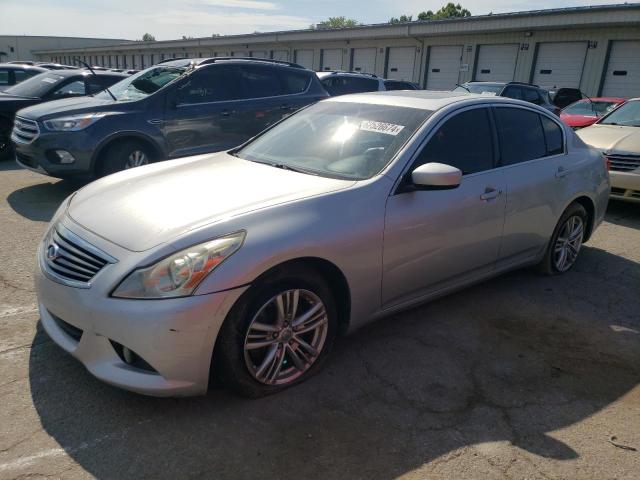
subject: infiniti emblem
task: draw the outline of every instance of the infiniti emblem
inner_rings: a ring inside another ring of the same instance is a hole
[[[53,261],[59,257],[60,255],[59,250],[59,246],[55,243],[51,243],[47,248],[46,252],[46,256],[49,261]]]

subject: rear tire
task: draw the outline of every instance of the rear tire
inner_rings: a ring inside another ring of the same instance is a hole
[[[117,141],[105,151],[99,166],[99,176],[105,176],[123,170],[152,163],[155,159],[155,153],[148,145],[141,141],[135,140],[125,140],[123,141]]]
[[[334,343],[337,333],[337,311],[334,299],[327,284],[317,272],[302,267],[294,267],[278,273],[251,287],[236,303],[226,318],[219,334],[213,356],[212,369],[213,375],[239,394],[253,399],[275,393],[304,381],[312,376],[321,369]],[[294,303],[295,308],[286,308]]]
[[[542,273],[549,275],[556,275],[564,273],[568,271],[575,265],[584,239],[588,222],[588,216],[587,212],[583,206],[577,203],[573,203],[564,212],[555,228],[543,259],[538,265],[538,270]]]

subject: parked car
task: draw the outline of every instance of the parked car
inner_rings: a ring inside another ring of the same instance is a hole
[[[127,75],[109,72],[98,72],[94,76],[89,70],[63,70],[52,72],[41,73],[0,93],[0,160],[9,157],[13,151],[10,140],[11,132],[16,112],[23,108],[52,100],[96,94],[115,83],[128,77]]]
[[[300,108],[327,96],[314,73],[295,64],[261,59],[238,59],[228,58],[178,60],[151,67],[116,84],[108,91],[87,98],[61,100],[31,107],[20,111],[12,134],[18,163],[27,168],[52,176],[64,178],[93,178],[160,160],[229,149],[244,142],[265,128]]]
[[[625,102],[624,98],[602,97],[596,98],[587,98],[579,100],[564,108],[559,116],[564,122],[575,130],[589,126],[596,122],[598,119]]]
[[[628,101],[599,120],[593,125],[578,131],[577,135],[586,143],[602,152],[609,163],[612,189],[611,196],[619,199],[640,201],[640,97]]]
[[[41,322],[51,339],[83,363],[94,376],[113,385],[151,395],[184,395],[205,393],[212,375],[247,396],[267,395],[302,381],[320,370],[338,333],[352,331],[372,320],[515,268],[537,264],[546,274],[563,274],[575,264],[582,247],[603,219],[609,195],[609,181],[602,155],[576,139],[573,131],[545,109],[511,99],[443,92],[395,92],[333,97],[301,110],[234,150],[131,169],[94,182],[63,201],[39,246],[36,285]]]
[[[33,66],[24,64],[4,63],[5,64],[0,63],[0,92],[1,92],[27,79],[49,70],[37,66]]]
[[[560,108],[553,104],[547,91],[541,88],[536,85],[519,82],[474,82],[465,83],[457,86],[453,91],[480,94],[488,94],[521,100],[538,105],[547,110],[558,115],[560,114]]]
[[[557,90],[549,90],[549,97],[554,105],[561,109],[585,97],[583,93],[579,89],[575,88],[561,88]]]
[[[407,81],[387,79],[380,78],[373,74],[362,73],[358,72],[330,71],[322,71],[317,74],[324,88],[331,96],[335,96],[347,94],[392,90],[419,90],[420,86],[416,83]]]

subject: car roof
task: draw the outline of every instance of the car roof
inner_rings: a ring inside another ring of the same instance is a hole
[[[492,95],[472,94],[464,92],[442,91],[410,90],[398,90],[394,91],[371,92],[345,95],[333,97],[323,100],[326,102],[346,102],[414,108],[435,111],[454,103],[466,101],[470,103],[480,103],[485,102],[498,103],[506,103],[523,106],[532,107],[530,103],[503,97],[499,97]]]
[[[44,72],[50,71],[48,69],[33,65],[23,64],[0,63],[0,68],[3,68],[17,70],[32,70]]]
[[[207,57],[205,58],[190,58],[168,59],[160,62],[154,66],[160,65],[165,66],[184,67],[188,67],[192,65],[197,66],[202,66],[214,64],[218,62],[259,63],[282,67],[292,67],[303,70],[309,70],[302,66],[291,62],[290,62],[254,57]]]
[[[379,78],[375,74],[359,72],[347,71],[334,70],[330,71],[326,70],[324,71],[317,71],[316,74],[320,79],[325,78],[329,76],[351,76],[356,77],[375,78]]]

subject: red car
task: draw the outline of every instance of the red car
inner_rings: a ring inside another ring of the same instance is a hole
[[[561,112],[560,117],[564,122],[575,130],[581,128],[589,126],[596,122],[600,118],[612,110],[623,104],[626,100],[622,98],[608,97],[600,97],[598,98],[584,98],[573,103],[564,108]]]

